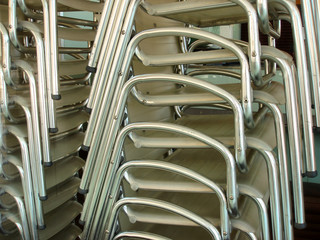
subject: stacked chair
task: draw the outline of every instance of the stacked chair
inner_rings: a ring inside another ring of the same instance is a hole
[[[61,3],[57,4],[53,1],[12,1],[0,2],[1,66],[0,74],[1,88],[1,221],[1,239],[74,239],[81,233],[81,229],[76,225],[75,219],[82,210],[82,206],[77,199],[77,192],[80,182],[79,173],[85,162],[79,155],[79,151],[84,138],[84,133],[88,119],[88,114],[82,111],[88,99],[90,88],[89,83],[91,74],[86,72],[88,54],[91,50],[90,42],[94,40],[98,22],[60,16],[62,12],[71,10],[81,12],[88,8],[95,12],[99,12],[101,7],[99,3],[93,4],[84,0],[81,4],[68,3],[66,6]],[[73,41],[71,47],[63,43]]]
[[[0,155],[0,239],[147,239],[294,239],[293,228],[306,228],[302,178],[316,176],[313,130],[320,127],[320,116],[318,42],[318,1],[302,0],[302,18],[294,0],[110,0],[106,1],[76,0],[0,0],[1,67],[0,72],[1,96]],[[247,22],[248,30],[248,42],[211,33],[202,28]],[[291,22],[295,57],[276,48],[276,40],[281,37],[281,24],[282,20]],[[63,14],[68,11],[92,11],[93,20],[67,17]],[[259,34],[265,34],[269,41],[267,47],[260,44]],[[79,154],[81,148],[88,153],[84,161]],[[303,37],[303,22],[306,30],[306,42]],[[81,204],[77,191],[85,197]],[[281,81],[273,80],[280,71]],[[313,113],[316,121],[313,127]]]
[[[301,32],[302,22],[298,9],[292,1],[261,1],[256,3],[247,1],[152,1],[118,1],[106,3],[105,9],[113,8],[110,14],[111,21],[106,21],[97,28],[99,33],[105,32],[104,42],[96,38],[93,51],[87,69],[95,74],[87,108],[91,114],[83,146],[88,155],[79,192],[87,195],[80,221],[84,224],[83,239],[108,239],[139,236],[162,237],[176,239],[203,239],[210,238],[193,219],[183,220],[184,215],[176,211],[181,207],[196,214],[207,221],[220,231],[220,239],[254,238],[271,239],[293,239],[293,221],[296,228],[305,228],[302,181],[302,174],[312,177],[316,174],[312,125],[311,95],[304,42]],[[249,42],[233,41],[189,26],[204,27],[248,21]],[[274,39],[280,37],[280,20],[291,21],[295,45],[295,61],[287,54],[275,48]],[[198,79],[200,75],[205,77],[221,75],[240,80],[240,84],[220,84]],[[289,142],[287,158],[282,115],[279,110],[280,105],[285,105]],[[270,46],[259,46],[259,30],[270,37]],[[282,73],[283,84],[272,81],[276,65]],[[215,184],[205,190],[200,185],[202,176]],[[293,201],[291,199],[288,172],[289,163],[292,169]],[[236,70],[224,67],[226,62],[238,63]],[[199,115],[200,109],[210,109],[215,114]],[[167,203],[176,205],[176,210],[168,210]],[[225,197],[221,198],[220,191],[214,185],[223,190]],[[154,208],[161,208],[172,213],[164,213]],[[271,220],[270,225],[265,220],[269,213]],[[213,201],[218,208],[209,209]],[[271,211],[264,211],[269,202]],[[294,206],[294,214],[290,213],[292,202]],[[206,45],[205,49],[197,50],[200,45]],[[186,44],[188,39],[192,39],[193,44]],[[262,66],[262,60],[267,61],[268,65]],[[172,212],[182,216],[173,216]]]

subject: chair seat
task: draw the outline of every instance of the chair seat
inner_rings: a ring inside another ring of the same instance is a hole
[[[14,225],[17,224],[21,225],[21,220],[19,216],[19,212],[17,207],[13,207],[15,208],[10,209],[10,211],[4,210],[0,210],[2,217],[0,227],[1,225],[1,231],[3,231],[10,235],[7,236],[11,236],[13,237],[17,236],[15,232],[17,232],[17,227]],[[1,236],[0,234],[0,239],[2,239]],[[11,239],[10,237],[9,239]],[[18,239],[20,239],[19,237]]]
[[[196,130],[221,141],[229,146],[233,146],[234,132],[234,120],[233,115],[227,114],[222,114],[218,115],[187,115],[175,121],[174,123]],[[150,130],[139,134],[132,134],[136,146],[151,148],[208,148],[206,145],[199,142],[185,137],[181,137],[176,134],[154,132]],[[267,114],[263,121],[254,128],[245,132],[246,138],[252,143],[255,141],[262,145],[266,150],[271,151],[276,147],[274,126],[272,115]]]
[[[147,91],[143,97],[146,101],[146,105],[155,106],[163,106],[192,105],[208,105],[208,103],[225,103],[225,101],[219,97],[194,87],[187,86],[182,88],[167,90],[163,94],[159,95],[152,95],[153,91],[157,91],[157,89],[151,89]],[[285,104],[284,88],[282,84],[278,82],[271,82],[262,89],[258,89],[253,86],[253,95],[254,99],[261,99],[269,103],[273,103],[279,105]],[[216,84],[221,88],[234,96],[238,99],[240,99],[241,91],[241,84],[236,83],[232,84]]]
[[[66,60],[60,61],[58,62],[59,72],[58,71],[59,76],[68,75],[78,75],[84,73],[86,73],[86,68],[88,61],[87,59],[79,59],[75,60]],[[29,59],[24,59],[31,65],[36,72],[37,70],[37,63],[36,59],[32,58],[27,58]]]
[[[65,40],[84,41],[93,41],[95,38],[96,31],[95,30],[79,28],[67,28],[57,27],[58,38],[65,39]],[[41,33],[44,33],[44,26],[43,24],[35,23],[31,23],[26,21],[22,21],[18,23],[23,27],[34,30]]]
[[[76,131],[80,131],[78,129],[85,123],[87,122],[89,117],[87,113],[83,111],[79,111],[75,110],[77,111],[61,114],[59,114],[57,118],[57,127],[59,131],[54,135],[53,136],[61,135],[64,134],[64,135],[69,134]]]
[[[41,10],[43,5],[42,4],[41,0],[24,0],[24,1],[28,7],[36,10]],[[74,9],[59,4],[58,7],[60,11],[64,10],[65,11],[70,11]],[[8,4],[7,0],[0,0],[0,4]]]
[[[59,112],[59,108],[63,108],[65,106],[70,106],[85,102],[89,96],[90,88],[89,86],[77,86],[67,87],[67,86],[61,89],[61,100],[57,101],[56,102],[57,111]]]
[[[64,198],[71,198],[75,194],[77,190],[76,186],[80,183],[77,179],[69,181],[65,184],[60,184],[65,181],[72,178],[75,173],[84,166],[84,160],[78,157],[71,157],[66,159],[59,161],[55,163],[49,168],[45,168],[45,172],[46,188],[50,189],[48,193],[50,199],[50,195],[54,199],[62,196]],[[6,192],[8,192],[11,196],[16,197],[23,197],[23,191],[22,186],[21,179],[18,178],[13,180],[1,180],[0,185],[2,189]],[[51,204],[55,205],[60,201],[55,201],[56,203],[50,203],[50,201],[44,205],[47,206],[47,212],[52,209]],[[61,195],[63,191],[68,192]]]
[[[48,200],[42,202],[44,213],[47,213],[53,210],[64,203],[65,202],[69,200],[77,194],[77,191],[80,183],[80,179],[76,177],[71,177],[71,178],[67,180],[67,181],[60,184],[51,188],[47,191],[48,196]]]
[[[104,4],[105,3],[94,2],[86,0],[57,0],[57,4],[58,3],[64,6],[72,8],[72,9],[84,11],[97,12],[97,13],[102,11]]]
[[[51,238],[49,239],[52,240],[73,240],[75,239],[81,234],[82,230],[80,228],[73,224],[71,224],[65,228],[61,231]]]
[[[125,177],[132,189],[141,191],[146,190],[165,192],[212,193],[212,190],[202,184],[196,182],[184,177],[164,171],[142,168],[144,169],[130,169]],[[208,149],[197,150],[189,149],[178,150],[164,160],[163,160],[192,170],[211,180],[224,188],[226,184],[226,166],[225,161],[216,150]],[[267,199],[268,195],[268,183],[262,179],[267,178],[266,171],[267,173],[266,166],[263,159],[258,154],[253,156],[250,162],[249,171],[247,174],[241,174],[238,170],[237,181],[241,194],[241,189],[244,188],[254,196]]]
[[[46,240],[52,237],[56,234],[58,233],[71,223],[79,214],[81,212],[82,208],[81,204],[78,203],[74,201],[69,201],[64,204],[58,208],[46,214],[44,218],[47,227],[43,230],[39,230],[39,239],[42,240]]]
[[[142,231],[148,230],[158,234],[160,233],[154,230],[157,228],[171,228],[175,229],[176,226],[185,227],[193,227],[192,229],[197,229],[196,225],[192,222],[180,216],[167,212],[156,209],[136,206],[128,205],[124,211],[132,225],[130,228],[135,230]],[[214,201],[214,197],[207,195],[202,196],[198,194],[193,197],[189,195],[182,195],[179,197],[176,196],[171,198],[169,197],[162,196],[162,199],[170,200],[170,202],[183,207],[203,217],[216,226],[219,226],[219,213],[218,209],[219,203]],[[239,219],[232,219],[231,222],[233,226],[233,232],[238,228],[248,232],[258,232],[259,227],[258,214],[253,202],[246,199],[241,199],[241,215]],[[174,234],[175,231],[165,231],[162,233],[170,234]],[[186,237],[186,239],[201,239],[197,236],[193,238]],[[120,226],[124,216],[120,219]],[[174,238],[167,236],[173,239],[180,239],[180,237]],[[248,221],[248,216],[251,217],[251,221]],[[202,238],[203,239],[212,239],[207,237]],[[208,206],[212,206],[211,210]],[[149,227],[151,223],[153,226]],[[127,230],[125,226],[123,228]]]
[[[54,162],[67,157],[74,154],[78,152],[80,148],[84,138],[84,134],[82,132],[78,132],[78,133],[68,135],[68,136],[50,142],[50,146],[51,158],[52,162]]]
[[[240,23],[247,22],[247,16],[245,11],[241,7],[230,1],[226,0],[217,0],[213,1],[207,0],[203,0],[199,1],[192,1],[172,2],[160,4],[151,4],[147,2],[142,2],[142,7],[151,15],[166,17],[172,19],[176,20],[196,26],[200,27],[204,27],[216,25],[221,25],[235,23]]]
[[[84,160],[78,157],[73,156],[59,161],[54,163],[51,167],[45,168],[46,188],[49,189],[65,181],[70,178],[78,171],[84,166]]]

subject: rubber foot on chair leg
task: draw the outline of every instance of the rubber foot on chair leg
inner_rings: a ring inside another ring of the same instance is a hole
[[[88,193],[88,190],[79,188],[78,191],[78,193],[84,195]]]
[[[85,111],[90,114],[91,114],[92,110],[92,108],[86,107],[85,106]]]
[[[299,229],[301,230],[306,228],[307,226],[307,224],[305,223],[294,223],[294,228]]]
[[[93,73],[97,73],[96,72],[97,69],[95,67],[87,66],[86,68],[87,72]]]
[[[320,133],[320,127],[318,127],[314,126],[313,129],[313,133]]]
[[[306,172],[306,176],[309,178],[314,178],[318,175],[317,170],[315,171],[308,171]]]
[[[56,94],[51,94],[51,98],[54,100],[60,100],[61,99],[61,95],[60,94],[54,95]]]
[[[58,132],[58,128],[49,128],[49,133],[57,133]]]
[[[46,229],[46,225],[45,224],[43,225],[38,225],[37,228],[38,230],[42,230]]]
[[[81,149],[84,151],[88,152],[90,150],[90,146],[82,145],[81,144]]]
[[[46,201],[48,198],[47,194],[46,196],[39,196],[40,201]]]
[[[82,226],[86,225],[85,224],[85,221],[82,221],[81,219],[77,222]]]
[[[53,162],[45,162],[43,163],[44,167],[51,167],[53,164]]]

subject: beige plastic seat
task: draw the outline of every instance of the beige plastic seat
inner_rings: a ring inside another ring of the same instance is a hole
[[[81,205],[74,201],[69,201],[53,211],[46,214],[46,221],[49,222],[51,227],[49,227],[44,230],[38,230],[39,235],[39,239],[47,240],[48,239],[70,239],[76,236],[80,229],[74,226],[69,224],[67,228],[63,228],[70,222],[80,213],[81,209]],[[13,233],[6,236],[0,235],[0,239],[31,239],[29,238],[25,238],[17,233]],[[9,217],[11,221],[19,222],[18,216],[14,218],[13,214],[8,214],[7,217]],[[35,238],[30,238],[33,239]]]
[[[115,231],[115,222],[120,210],[123,206],[130,205],[140,205],[148,207],[152,207],[171,212],[187,219],[200,226],[205,230],[206,230],[211,239],[222,239],[219,234],[216,228],[212,225],[206,220],[191,212],[183,208],[167,202],[163,201],[146,198],[123,198],[117,202],[112,210],[112,213],[110,217],[110,223],[108,226],[107,236],[108,235],[107,239],[113,239]]]

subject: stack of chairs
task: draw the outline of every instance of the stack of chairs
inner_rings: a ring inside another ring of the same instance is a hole
[[[79,0],[0,0],[1,67],[0,72],[1,96],[0,155],[0,239],[152,239],[294,239],[293,228],[306,228],[302,176],[313,177],[317,176],[313,132],[320,127],[319,67],[318,54],[318,1],[302,0],[302,18],[294,0],[109,0],[105,1]],[[248,30],[248,43],[209,32],[206,28],[247,22]],[[276,48],[276,40],[281,37],[281,21],[291,22],[294,45],[294,57]],[[94,20],[80,19],[83,11],[93,12]],[[268,36],[268,46],[260,45],[259,34]],[[78,11],[79,18],[65,17],[63,12]],[[80,148],[88,154],[84,161],[79,155]],[[77,196],[77,191],[85,196],[83,206]],[[274,81],[280,72],[281,81]],[[306,31],[304,40],[303,24]]]
[[[308,62],[317,64],[317,59],[307,54],[303,34],[302,19],[295,2],[287,0],[251,1],[242,0],[222,1],[170,1],[145,0],[141,1],[106,1],[102,16],[109,14],[99,26],[87,70],[95,74],[86,110],[91,114],[82,149],[89,151],[79,191],[86,196],[80,220],[84,227],[80,239],[123,239],[127,238],[160,239],[293,239],[293,227],[302,229],[306,226],[304,213],[302,176],[314,177],[317,173],[315,162],[311,96],[314,92],[310,85],[319,75],[309,75]],[[248,22],[248,42],[230,39],[210,33],[199,28]],[[276,48],[276,41],[281,35],[281,20],[289,21],[292,25],[296,59]],[[259,31],[269,37],[269,46],[260,46]],[[282,82],[273,81],[277,71],[281,71]],[[293,200],[291,194],[289,175],[291,175]],[[285,106],[285,116],[279,109]],[[288,127],[287,134],[284,129],[285,120]],[[215,83],[214,78],[224,79]],[[284,142],[288,136],[289,146]],[[233,84],[226,80],[232,78]]]
[[[1,211],[1,230],[0,239],[75,239],[81,232],[75,221],[82,210],[82,206],[77,199],[77,191],[80,183],[79,172],[83,167],[85,162],[79,155],[89,115],[83,110],[88,98],[90,90],[89,82],[92,75],[85,70],[88,63],[88,55],[91,50],[91,43],[95,38],[98,22],[62,16],[65,11],[76,11],[81,14],[84,10],[88,10],[95,14],[101,12],[102,4],[85,1],[62,1],[58,3],[54,1],[21,1],[11,0],[0,2],[0,24],[1,66],[0,70],[1,98],[1,156],[1,179]],[[71,46],[66,44],[71,41]]]

